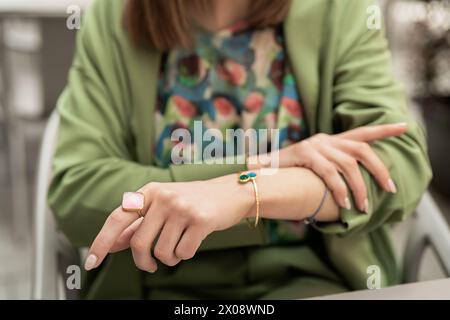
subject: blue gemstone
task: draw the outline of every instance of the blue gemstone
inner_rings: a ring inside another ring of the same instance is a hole
[[[252,178],[256,177],[258,175],[254,172],[250,172],[246,174],[248,175],[248,176]]]

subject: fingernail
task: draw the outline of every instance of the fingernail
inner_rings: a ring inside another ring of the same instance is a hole
[[[351,209],[351,205],[350,201],[348,197],[346,197],[344,201],[345,205],[344,208],[347,208],[345,209],[349,210]]]
[[[394,124],[399,127],[403,127],[401,128],[406,127],[407,127],[407,123],[405,122],[402,122]]]
[[[395,184],[393,180],[391,179],[388,180],[388,184],[389,190],[390,192],[395,194],[397,191],[396,185]]]
[[[89,255],[85,262],[84,268],[88,271],[94,268],[96,264],[97,260],[97,257],[95,255],[91,254],[92,255]]]
[[[364,200],[364,207],[363,211],[366,213],[369,213],[369,202],[367,198]]]

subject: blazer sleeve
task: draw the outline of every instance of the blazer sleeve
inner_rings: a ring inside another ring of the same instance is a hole
[[[404,92],[394,79],[390,62],[390,56],[383,28],[369,28],[372,21],[370,15],[375,2],[368,0],[349,0],[345,1],[334,1],[334,19],[331,23],[335,32],[335,60],[333,84],[333,123],[336,133],[361,126],[403,122],[407,122],[408,130],[404,135],[370,143],[373,149],[387,167],[398,189],[396,194],[385,193],[364,167],[360,166],[368,190],[369,214],[362,213],[355,209],[349,210],[342,209],[340,214],[341,220],[337,223],[316,225],[317,229],[325,233],[345,235],[367,233],[385,224],[402,220],[415,209],[432,176],[426,149],[426,140],[422,129],[409,113]]]
[[[108,214],[119,205],[123,192],[137,189],[152,181],[162,182],[202,180],[245,170],[246,164],[223,164],[209,165],[203,164],[172,166],[166,169],[140,164],[136,161],[130,129],[130,124],[126,99],[123,93],[123,80],[117,71],[120,67],[110,25],[112,20],[110,16],[113,5],[110,1],[101,0],[94,2],[83,18],[83,26],[78,32],[75,56],[69,73],[68,84],[57,102],[57,109],[60,116],[60,125],[57,145],[53,163],[53,174],[48,192],[48,201],[60,228],[75,246],[89,246],[103,224]]]

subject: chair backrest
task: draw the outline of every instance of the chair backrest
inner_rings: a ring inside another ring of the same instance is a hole
[[[426,192],[423,196],[416,210],[414,217],[414,221],[412,229],[410,230],[405,252],[404,259],[404,282],[418,282],[420,265],[426,248],[430,246],[435,252],[443,269],[450,278],[450,229],[439,208],[436,204],[429,192]]]
[[[59,114],[55,110],[51,115],[46,126],[41,143],[37,171],[34,216],[34,235],[32,288],[31,299],[73,299],[78,297],[77,292],[68,290],[65,284],[65,276],[62,270],[70,264],[80,264],[77,255],[77,250],[72,247],[68,241],[57,229],[54,218],[47,204],[47,192],[52,173],[52,162],[57,141],[59,125]]]
[[[52,161],[58,133],[59,123],[59,115],[55,110],[50,117],[45,129],[41,144],[37,169],[34,220],[34,251],[33,249],[34,259],[33,277],[32,284],[32,299],[58,299],[58,294],[57,276],[58,271],[57,260],[57,235],[55,223],[47,204],[47,192],[52,170]]]

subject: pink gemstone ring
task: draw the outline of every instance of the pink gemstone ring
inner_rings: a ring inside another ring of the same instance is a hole
[[[145,200],[144,194],[140,192],[126,192],[123,194],[122,203],[122,210],[126,212],[136,212],[139,216],[143,217],[144,216],[143,212]]]

